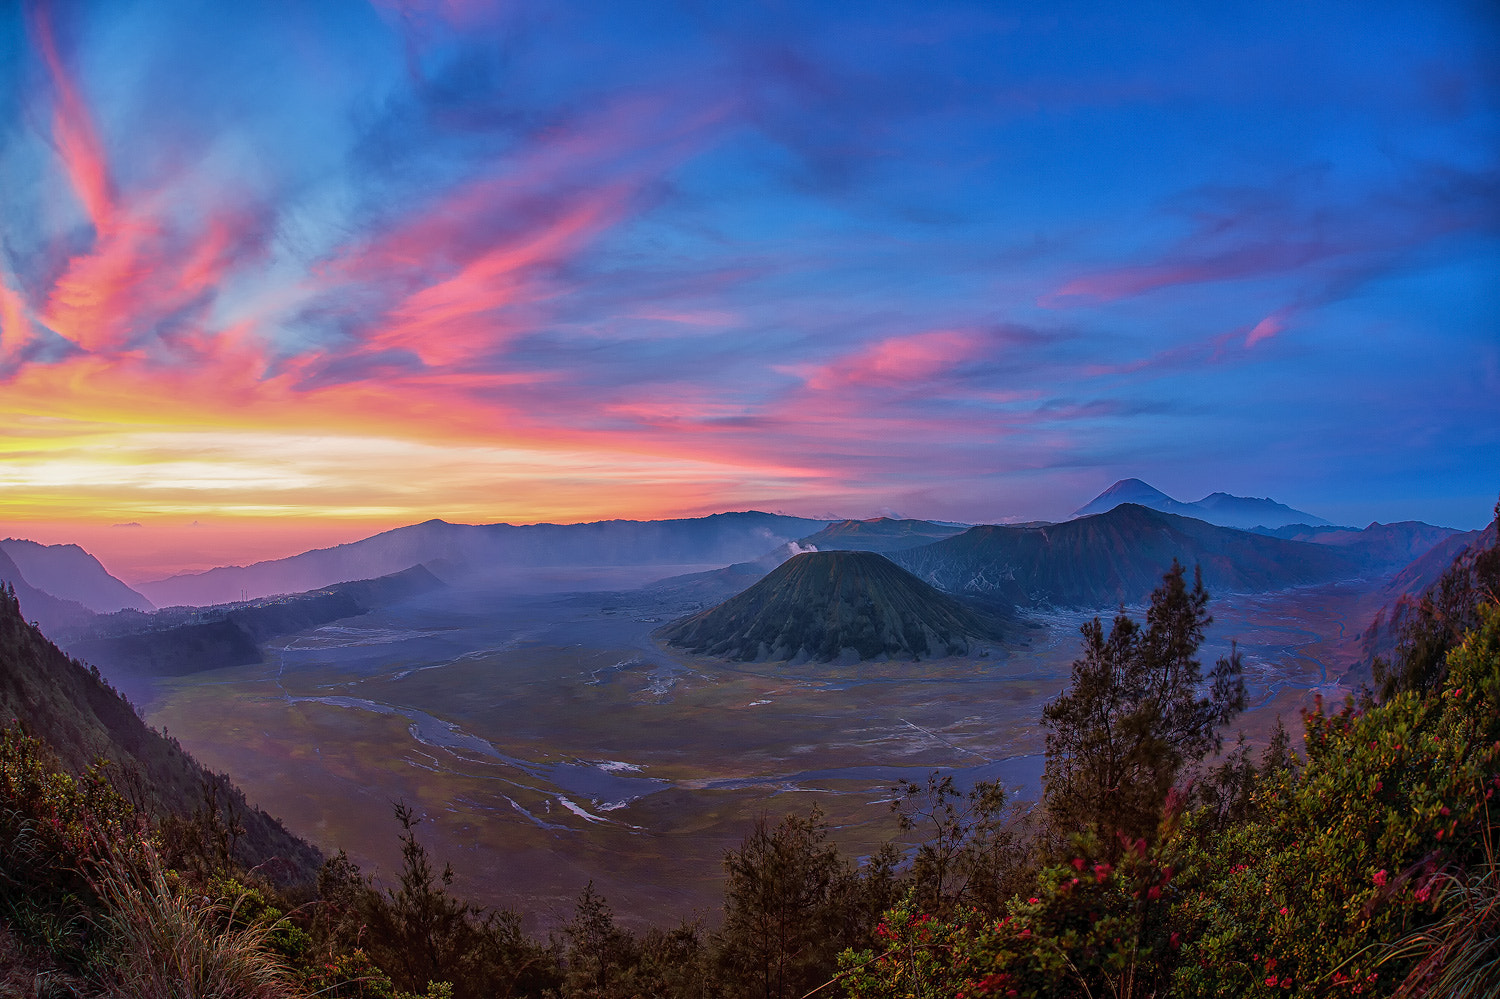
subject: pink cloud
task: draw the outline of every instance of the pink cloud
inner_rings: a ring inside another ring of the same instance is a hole
[[[1064,303],[1065,298],[1100,302],[1110,302],[1141,295],[1163,288],[1241,279],[1268,273],[1280,273],[1297,268],[1329,254],[1330,248],[1318,242],[1302,243],[1263,242],[1226,252],[1206,253],[1187,250],[1174,259],[1150,265],[1102,271],[1072,279],[1056,291],[1039,299],[1039,304],[1049,308]]]
[[[27,314],[26,302],[20,294],[9,287],[4,281],[0,281],[0,358],[15,358],[34,336],[31,322]]]
[[[455,363],[487,349],[513,329],[489,315],[505,307],[541,298],[546,294],[530,273],[538,266],[562,260],[578,250],[620,216],[629,193],[616,185],[593,193],[568,208],[559,218],[521,233],[469,261],[454,275],[421,288],[393,307],[367,340],[377,348],[403,347],[412,351],[426,364],[436,366]]]
[[[53,123],[54,138],[71,186],[96,229],[106,227],[114,212],[114,196],[102,147],[90,116],[57,51],[48,9],[42,4],[36,8],[32,28],[52,79],[56,95]]]
[[[959,331],[932,331],[912,335],[892,337],[875,342],[849,355],[806,372],[804,379],[808,388],[823,391],[853,387],[912,386],[941,375],[961,364],[981,356],[985,347],[984,339],[976,333]]]
[[[1265,317],[1250,330],[1245,339],[1246,348],[1252,347],[1261,342],[1272,338],[1284,331],[1288,326],[1286,310],[1280,310]]]

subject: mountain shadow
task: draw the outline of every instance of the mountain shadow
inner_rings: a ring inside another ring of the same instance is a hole
[[[977,642],[999,640],[1002,626],[995,614],[968,606],[934,589],[879,554],[865,551],[804,552],[791,558],[748,589],[717,606],[670,624],[656,632],[666,642],[693,652],[740,661],[812,660],[826,662],[843,657],[920,659],[969,654]]]

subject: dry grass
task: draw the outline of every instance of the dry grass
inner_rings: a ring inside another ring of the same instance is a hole
[[[108,909],[99,926],[108,938],[112,960],[107,987],[110,993],[131,999],[293,999],[302,994],[290,980],[285,966],[267,945],[270,928],[259,924],[229,929],[233,908],[193,894],[168,876],[153,853],[144,850],[132,863],[117,861],[103,870],[97,887]]]
[[[1394,993],[1395,999],[1426,997],[1449,999],[1500,999],[1500,860],[1496,847],[1496,825],[1487,821],[1483,830],[1484,860],[1465,872],[1436,874],[1426,886],[1441,917],[1398,941],[1383,955],[1380,964],[1395,959],[1417,959],[1417,963]]]

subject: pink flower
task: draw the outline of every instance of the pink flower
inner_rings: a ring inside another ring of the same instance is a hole
[[[1384,869],[1380,869],[1373,877],[1375,885],[1382,888],[1386,886],[1387,882],[1387,871]]]
[[[1288,907],[1284,906],[1280,908],[1279,913],[1284,916],[1289,913]]]

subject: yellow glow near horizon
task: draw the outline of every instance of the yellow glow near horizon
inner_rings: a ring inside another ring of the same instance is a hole
[[[391,436],[220,429],[100,428],[97,424],[54,421],[44,434],[0,436],[0,532],[51,543],[77,542],[137,582],[183,569],[277,557],[432,518],[475,523],[569,522],[620,517],[645,518],[712,512],[724,492],[742,489],[745,469],[709,460],[543,444],[527,447],[402,439]],[[781,492],[796,490],[795,475],[766,484]]]

